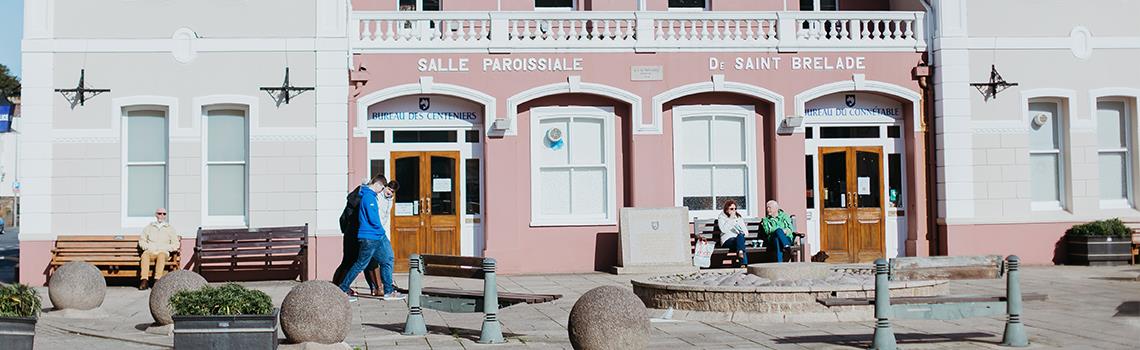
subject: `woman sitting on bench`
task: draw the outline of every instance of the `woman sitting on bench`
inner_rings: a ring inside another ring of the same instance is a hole
[[[748,263],[746,249],[745,234],[747,231],[743,217],[737,211],[737,203],[733,200],[728,200],[724,203],[722,211],[719,215],[717,221],[718,227],[721,233],[720,238],[721,247],[733,249],[737,252],[737,258],[742,266],[747,267]]]

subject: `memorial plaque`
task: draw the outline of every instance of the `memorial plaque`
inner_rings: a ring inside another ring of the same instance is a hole
[[[618,274],[633,273],[673,273],[690,272],[698,270],[692,264],[692,253],[690,243],[691,226],[688,219],[688,209],[684,207],[672,208],[622,208],[620,212],[620,223],[619,227],[621,255],[619,259],[620,267],[615,267],[613,271]]]
[[[631,66],[631,81],[659,81],[663,80],[663,66]]]

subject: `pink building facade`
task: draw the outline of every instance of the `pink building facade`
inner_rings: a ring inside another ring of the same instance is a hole
[[[928,99],[925,88],[926,25],[920,3],[900,1],[841,2],[837,12],[833,2],[758,1],[597,1],[398,1],[354,1],[349,25],[353,70],[350,74],[348,182],[353,184],[378,173],[399,181],[392,229],[398,264],[413,252],[496,257],[504,273],[555,273],[609,270],[618,257],[618,208],[687,206],[691,217],[713,218],[726,200],[734,200],[747,216],[762,216],[765,201],[776,200],[795,218],[798,231],[805,232],[813,254],[823,249],[837,262],[929,254],[925,122]]]

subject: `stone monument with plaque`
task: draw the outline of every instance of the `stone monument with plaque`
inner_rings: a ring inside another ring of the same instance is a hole
[[[620,247],[619,266],[614,266],[612,272],[618,274],[632,274],[655,273],[660,274],[694,272],[699,269],[692,264],[692,248],[690,244],[691,227],[688,218],[688,210],[685,206],[671,208],[621,208],[619,221]]]

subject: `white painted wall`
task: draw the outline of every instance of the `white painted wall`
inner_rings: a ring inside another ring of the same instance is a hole
[[[170,218],[184,238],[192,235],[202,223],[202,121],[196,101],[253,101],[255,113],[250,115],[249,182],[249,226],[309,225],[316,234],[339,234],[337,219],[342,208],[347,168],[347,2],[343,0],[302,1],[285,4],[275,1],[105,1],[46,0],[25,5],[23,120],[20,147],[23,215],[22,240],[50,239],[59,234],[104,234],[139,230],[122,220],[122,118],[115,102],[148,101],[171,101],[168,179]],[[72,108],[54,89],[75,87],[81,69],[86,69],[87,86],[113,90]],[[293,86],[315,86],[316,90],[303,93],[289,104],[277,106],[259,86],[280,86],[288,63]]]
[[[934,46],[937,71],[935,75],[940,218],[949,224],[967,224],[1082,221],[1112,217],[1139,217],[1140,210],[1102,208],[1099,199],[1099,178],[1094,95],[1102,93],[1115,94],[1140,92],[1140,67],[1134,63],[1140,55],[1140,24],[1133,19],[1140,10],[1140,2],[1120,0],[1082,1],[1030,1],[936,0],[941,35]],[[1025,98],[1043,92],[1070,96],[1071,111],[1067,144],[1064,150],[1067,163],[1067,210],[1033,211],[1031,201],[1028,144],[1029,122],[1025,113]],[[987,102],[969,83],[988,81],[991,65],[995,65],[1006,81],[1019,83]],[[1136,132],[1136,109],[1133,103],[1132,128]],[[1137,151],[1132,153],[1134,166]]]

